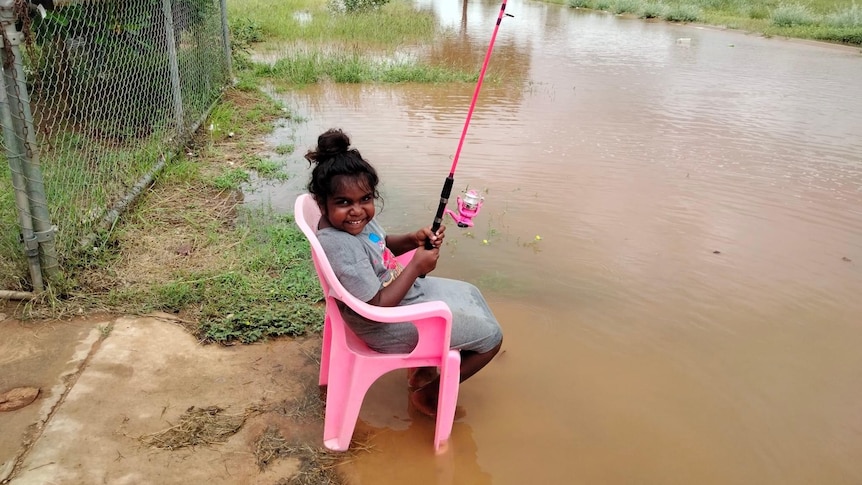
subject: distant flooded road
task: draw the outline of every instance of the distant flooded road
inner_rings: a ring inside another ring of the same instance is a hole
[[[448,219],[447,244],[436,274],[469,280],[482,288],[505,329],[504,354],[461,388],[460,404],[467,414],[455,423],[450,454],[433,457],[431,421],[410,415],[403,374],[389,375],[371,389],[363,409],[361,430],[376,432],[374,452],[359,456],[344,468],[355,484],[845,484],[862,484],[862,55],[859,49],[759,37],[736,32],[622,18],[522,0],[509,0],[488,72],[501,80],[484,84],[455,176],[455,192],[470,188],[482,190],[486,200],[473,229],[459,229]],[[392,232],[430,224],[469,107],[474,85],[320,85],[282,95],[286,105],[309,121],[277,131],[272,142],[296,144],[288,169],[293,179],[281,187],[264,186],[246,198],[288,211],[309,174],[302,156],[326,127],[342,127],[381,173],[385,205],[379,217]],[[433,10],[452,35],[430,51],[407,52],[479,69],[500,6],[495,1],[445,2],[419,2],[421,8]]]

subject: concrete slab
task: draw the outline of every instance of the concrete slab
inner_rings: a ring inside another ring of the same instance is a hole
[[[256,441],[267,427],[275,425],[287,441],[320,442],[322,422],[299,424],[283,411],[316,384],[317,365],[312,358],[319,347],[319,339],[282,339],[263,344],[228,347],[200,345],[190,334],[167,318],[143,317],[121,317],[113,319],[59,324],[50,338],[57,349],[53,352],[30,331],[30,338],[19,337],[12,348],[31,349],[17,354],[28,355],[45,346],[42,358],[58,362],[31,375],[44,377],[31,379],[23,372],[9,383],[44,386],[49,391],[39,399],[38,416],[30,409],[30,421],[41,422],[41,429],[22,434],[20,423],[8,426],[13,420],[0,415],[3,433],[20,437],[12,458],[13,439],[4,438],[0,457],[14,466],[0,482],[18,485],[33,484],[151,483],[166,484],[273,484],[290,477],[298,470],[298,460],[280,459],[261,471],[253,451]],[[224,443],[169,451],[146,446],[140,438],[169,428],[191,407],[204,408],[217,405],[229,414],[243,414],[254,408],[241,429]],[[24,368],[10,352],[4,361]],[[0,341],[6,343],[7,328],[0,327]]]
[[[40,389],[39,395],[33,403],[18,410],[0,413],[0,482],[8,478],[17,460],[31,443],[41,432],[42,428],[70,387],[99,338],[99,325],[108,325],[111,321],[98,318],[63,322],[31,322],[25,323],[6,318],[0,321],[0,393],[18,387],[35,387]]]

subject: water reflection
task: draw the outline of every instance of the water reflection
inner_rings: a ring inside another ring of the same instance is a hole
[[[862,483],[862,351],[862,137],[862,56],[856,50],[771,39],[718,30],[620,18],[534,2],[510,0],[491,61],[503,82],[485,84],[460,160],[454,190],[483,189],[486,201],[473,229],[460,231],[451,224],[438,275],[466,279],[482,287],[506,332],[505,354],[463,386],[459,403],[468,412],[455,426],[454,483]],[[378,217],[393,232],[431,222],[442,182],[451,163],[474,86],[461,85],[321,85],[283,95],[286,103],[309,120],[277,132],[273,139],[299,147],[287,166],[293,179],[276,187],[262,187],[246,199],[288,211],[309,174],[301,155],[326,127],[343,127],[382,174],[385,207]],[[375,452],[351,463],[350,474],[365,484],[447,479],[446,467],[431,459],[431,432],[392,402],[406,397],[400,378],[365,402],[362,420],[382,438]],[[453,34],[428,55],[479,66],[500,5],[493,1],[441,2],[422,1]]]

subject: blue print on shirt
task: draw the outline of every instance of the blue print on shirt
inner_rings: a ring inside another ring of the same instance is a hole
[[[376,245],[382,250],[382,260],[379,261],[388,271],[381,276],[381,282],[384,287],[388,286],[393,280],[399,276],[403,269],[403,268],[397,261],[394,255],[385,245],[385,241],[378,235],[372,232],[368,236],[369,240]]]

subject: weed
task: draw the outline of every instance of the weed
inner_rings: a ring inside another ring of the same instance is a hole
[[[772,12],[771,19],[772,24],[780,27],[807,26],[816,23],[817,19],[809,7],[799,4],[782,4]]]
[[[244,163],[246,167],[257,172],[261,177],[282,181],[287,180],[288,176],[285,172],[282,171],[282,164],[273,160],[267,159],[257,155],[249,155],[244,158]]]
[[[292,154],[295,150],[295,144],[280,144],[275,149],[275,153],[279,155],[288,155]]]
[[[769,17],[769,10],[766,6],[762,5],[752,5],[746,9],[747,16],[752,19],[759,19],[757,20],[765,19]]]
[[[277,61],[272,65],[256,65],[256,75],[272,79],[274,82],[301,85],[313,84],[327,79],[335,82],[346,83],[380,82],[385,83],[416,82],[425,83],[456,82],[474,82],[477,78],[477,73],[436,66],[423,65],[408,61],[402,62],[389,62],[377,60],[359,54],[329,53],[321,51],[310,51],[290,55]],[[488,78],[493,81],[493,76]]]
[[[595,10],[608,11],[611,7],[612,3],[611,0],[595,0],[594,5]]]
[[[695,5],[679,5],[678,6],[669,8],[664,17],[665,20],[672,22],[697,22],[702,16],[702,12],[700,8]]]
[[[641,13],[641,17],[646,19],[655,18],[662,18],[666,16],[669,8],[667,5],[661,3],[655,2],[648,2],[643,5]]]
[[[114,327],[114,323],[111,323],[107,325],[99,325],[98,329],[100,333],[100,337],[103,339],[107,338],[110,334]]]
[[[329,4],[339,11],[349,13],[354,13],[376,9],[386,4],[390,0],[336,0]]]
[[[229,20],[229,25],[231,40],[235,43],[231,46],[235,49],[237,45],[247,47],[265,40],[263,30],[260,24],[257,20],[247,17],[231,17]]]
[[[825,24],[832,27],[841,28],[855,28],[862,27],[862,9],[857,4],[853,3],[851,6],[837,12],[831,13],[825,17]]]
[[[612,10],[615,14],[619,14],[632,13],[638,14],[642,8],[640,0],[616,0],[613,5]]]
[[[212,182],[213,186],[218,189],[235,191],[240,189],[242,185],[250,180],[250,175],[243,168],[236,168],[215,177]]]

